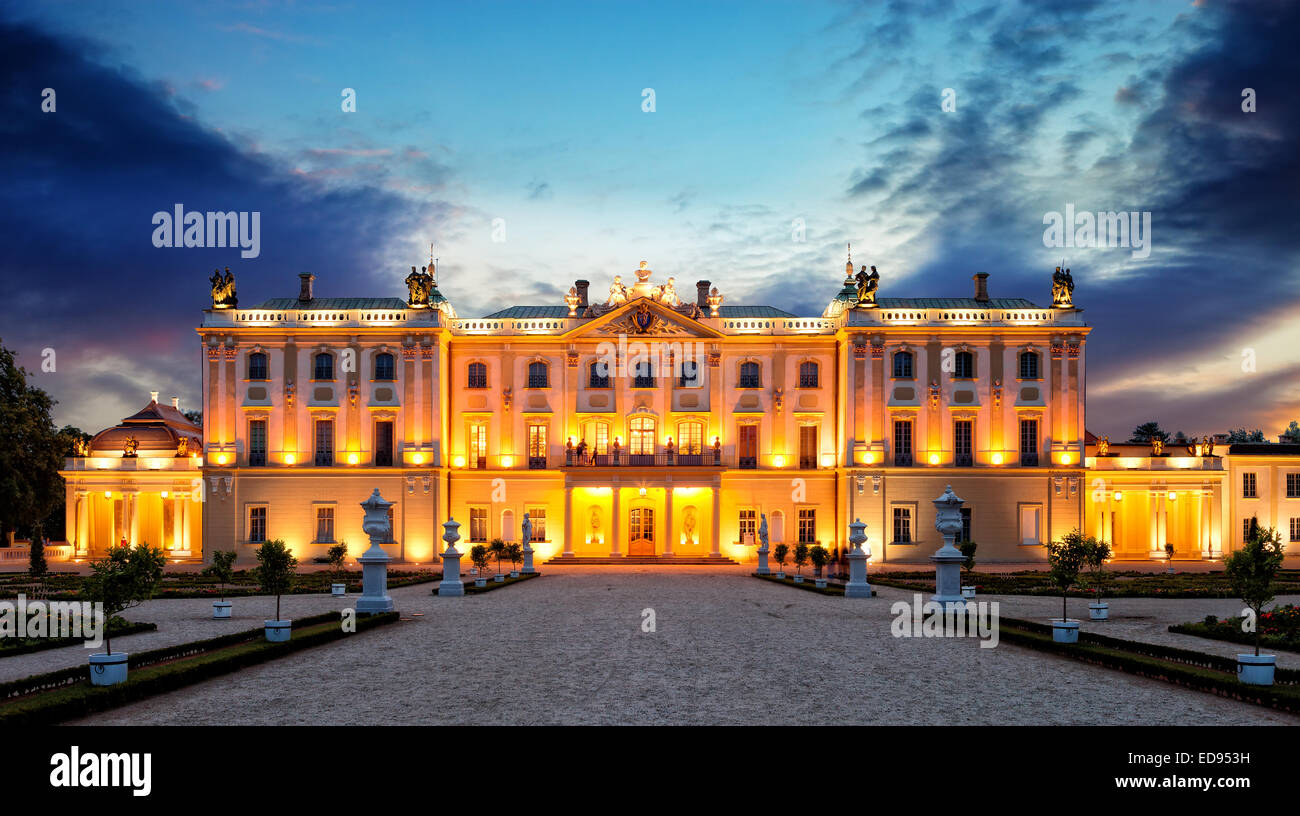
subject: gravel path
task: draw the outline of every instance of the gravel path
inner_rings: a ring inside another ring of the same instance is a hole
[[[898,639],[890,636],[890,604],[911,594],[886,587],[871,601],[847,601],[749,579],[744,568],[544,567],[544,578],[478,597],[436,598],[426,584],[392,591],[402,612],[426,615],[85,719],[82,724],[456,724],[464,723],[657,724],[845,723],[864,724],[1297,724],[1296,717],[1004,644],[983,650],[974,639]],[[1223,601],[1123,601],[1114,603],[1116,614],[1136,614],[1149,603],[1165,623],[1176,604],[1175,618],[1193,620],[1209,611],[1234,611]],[[1047,617],[1051,599],[1001,598],[1004,614]],[[264,606],[241,600],[244,626],[261,620]],[[182,608],[181,626],[198,626],[201,608]],[[641,632],[642,609],[654,609],[657,632]],[[292,603],[293,614],[308,614],[313,597],[297,596]],[[1130,626],[1153,628],[1152,622],[1118,620],[1106,632]],[[322,595],[317,612],[330,607]]]

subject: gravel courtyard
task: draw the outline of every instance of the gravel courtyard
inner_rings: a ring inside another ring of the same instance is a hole
[[[675,569],[547,567],[541,579],[478,597],[437,599],[424,584],[392,592],[403,615],[425,615],[79,721],[83,724],[742,724],[765,723],[936,724],[1298,724],[1288,715],[1007,645],[982,650],[975,639],[892,638],[890,604],[911,594],[882,587],[871,601],[848,601],[761,582],[747,576],[747,568],[681,567]],[[1236,647],[1161,632],[1167,621],[1237,611],[1231,601],[1154,601],[1121,599],[1111,603],[1117,620],[1102,631],[1231,654]],[[207,619],[208,601],[153,601],[130,616],[161,623],[161,633],[122,638],[121,648],[136,649],[205,635],[224,625]],[[1051,599],[1002,597],[1003,615],[1046,618],[1053,610]],[[256,626],[269,599],[237,599],[238,628]],[[329,609],[325,595],[286,598],[290,616]],[[45,653],[43,669],[85,662],[85,651],[77,647]],[[642,609],[655,610],[656,632],[641,632]],[[6,676],[37,655],[0,660]],[[1072,616],[1087,610],[1079,601]]]

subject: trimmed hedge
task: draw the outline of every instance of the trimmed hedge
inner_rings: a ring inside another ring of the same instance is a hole
[[[1084,662],[1284,711],[1293,714],[1300,714],[1300,671],[1275,669],[1275,687],[1242,684],[1236,677],[1236,660],[1108,637],[1080,631],[1077,644],[1056,643],[1052,638],[1049,625],[1003,617],[999,622],[1000,640],[1074,659]],[[1231,666],[1227,672],[1210,664]],[[1195,662],[1185,659],[1179,660],[1178,656],[1194,658]]]
[[[1206,573],[1177,573],[1173,575],[1127,571],[1108,572],[1110,578],[1103,594],[1105,598],[1201,598],[1228,599],[1237,597],[1222,571]],[[1046,571],[1019,571],[1011,573],[977,572],[972,575],[963,573],[962,584],[975,584],[980,594],[1044,596],[1060,597],[1060,590],[1052,584]],[[934,571],[875,572],[871,579],[873,583],[911,591],[934,592]],[[1278,573],[1277,594],[1300,593],[1300,570],[1284,569]],[[1090,586],[1085,582],[1069,591],[1069,597],[1095,599],[1095,594]]]
[[[236,598],[267,595],[261,589],[251,570],[243,570],[236,574],[235,581],[219,589],[215,581],[198,573],[167,574],[152,599]],[[74,574],[64,574],[44,581],[45,595],[38,600],[84,600],[81,589],[85,576]],[[328,593],[336,577],[333,572],[319,571],[295,576],[292,589],[287,594],[294,595]],[[388,588],[396,588],[441,580],[441,572],[391,570],[388,574]],[[18,593],[12,586],[24,587],[33,581],[16,578],[8,580],[0,579],[0,599],[15,599]],[[361,571],[352,571],[344,574],[342,582],[348,585],[348,591],[360,591],[362,583]]]
[[[489,579],[484,587],[476,586],[472,577],[467,580],[462,576],[465,594],[481,594],[525,581],[534,578],[541,577],[542,573],[536,572],[534,573],[522,574],[517,578],[512,578],[507,575],[504,581],[499,583]],[[432,591],[433,596],[439,594],[436,585]]]
[[[1300,613],[1300,609],[1290,604],[1265,612],[1255,624],[1260,627],[1260,648],[1300,652],[1300,627],[1296,620]],[[1170,625],[1168,631],[1239,644],[1254,648],[1256,635],[1242,631],[1241,627],[1243,619],[1239,617],[1232,617],[1210,623],[1208,616],[1206,621]]]
[[[129,669],[140,671],[123,683],[105,687],[90,684],[88,665],[77,666],[0,684],[0,726],[15,724],[48,724],[86,715],[162,693],[347,636],[338,624],[342,617],[338,611],[292,621],[295,638],[281,643],[266,642],[263,628],[132,654],[128,658]],[[399,612],[357,616],[357,632],[398,621]]]
[[[840,597],[845,595],[843,584],[829,584],[824,588],[818,588],[812,578],[802,583],[796,583],[789,575],[784,579],[778,578],[774,575],[762,575],[752,572],[751,576],[771,583],[776,583],[825,595]],[[875,595],[874,589],[871,594]]]
[[[0,641],[0,658],[16,656],[53,648],[58,648],[83,643],[85,638],[69,637],[67,638],[49,638],[29,639],[12,646],[5,645],[8,641]],[[115,616],[110,622],[107,634],[113,638],[157,630],[157,624],[145,622],[131,622]]]

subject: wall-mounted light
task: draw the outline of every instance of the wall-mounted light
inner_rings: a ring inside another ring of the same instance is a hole
[[[466,464],[466,460],[464,456],[455,456],[453,462],[454,467],[459,468],[464,468]]]
[[[994,452],[991,457],[992,464],[997,465],[1001,465],[1003,462],[1003,454],[1000,452]]]
[[[163,499],[167,499],[169,495],[169,494],[167,490],[164,490],[160,491],[160,497]]]
[[[349,465],[357,465],[359,462],[359,457],[358,453],[354,452],[350,452],[347,457],[347,461]]]
[[[773,458],[773,465],[778,468],[784,468],[786,463],[786,458],[782,455],[775,455]]]
[[[507,455],[501,457],[500,464],[501,462],[501,467],[507,469],[511,468],[513,464],[513,460],[512,456]]]
[[[1176,491],[1170,491],[1168,494],[1168,499],[1172,501],[1176,501],[1178,495]]]
[[[940,455],[937,453],[930,453],[929,456],[929,463],[932,465],[938,465],[940,462]]]
[[[218,453],[215,458],[216,463],[219,465],[225,465],[228,460],[227,454],[223,453]]]
[[[424,461],[424,457],[422,453],[415,453],[412,457],[412,462],[417,465],[421,465]]]
[[[875,463],[875,454],[871,451],[866,451],[864,457],[864,462],[869,465]]]
[[[1070,453],[1061,453],[1060,460],[1063,465],[1068,465],[1072,463],[1072,457]]]
[[[112,496],[112,491],[105,490],[104,493],[105,498],[111,498]]]
[[[640,497],[644,498],[647,494],[647,490],[645,487],[641,487],[640,489],[639,487],[639,493]]]
[[[285,454],[283,460],[286,465],[294,465],[296,461],[296,457],[293,453]]]
[[[834,454],[823,454],[821,457],[822,466],[827,468],[835,466],[835,458]]]
[[[1122,491],[1114,491],[1113,497],[1115,501],[1120,501],[1123,499],[1123,495]]]

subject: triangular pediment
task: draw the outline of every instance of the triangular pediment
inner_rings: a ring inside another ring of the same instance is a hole
[[[697,320],[647,297],[640,297],[573,329],[567,336],[572,338],[585,337],[597,337],[602,339],[624,335],[631,337],[720,338],[722,334]]]

